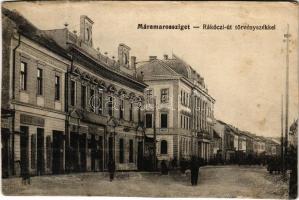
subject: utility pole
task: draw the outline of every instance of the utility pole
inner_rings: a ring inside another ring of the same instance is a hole
[[[157,168],[157,160],[156,147],[157,143],[156,145],[156,99],[154,96],[153,100],[154,106],[154,114],[153,121],[153,125],[154,131],[153,129],[154,139],[154,170],[158,169]]]
[[[284,170],[284,140],[283,135],[284,137],[283,122],[283,95],[281,95],[281,158],[282,170]]]
[[[289,33],[289,24],[287,24],[287,33],[285,34],[284,35],[285,40],[283,41],[286,41],[286,106],[285,111],[286,109],[285,118],[285,154],[284,158],[285,162],[285,169],[286,167],[286,159],[287,155],[288,141],[288,120],[289,98],[289,38],[292,36]],[[283,170],[286,171],[286,170],[287,169]]]

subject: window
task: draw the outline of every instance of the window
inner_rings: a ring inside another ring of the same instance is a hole
[[[124,141],[125,140],[121,139],[119,141],[119,163],[124,163]]]
[[[153,128],[153,125],[152,114],[146,114],[145,118],[146,116],[146,128]]]
[[[161,152],[160,150],[161,154],[167,154],[168,149],[167,145],[167,141],[166,140],[162,140],[161,143]]]
[[[21,62],[20,82],[20,89],[23,90],[27,90],[27,63],[23,62]]]
[[[55,100],[60,100],[60,77],[56,75],[55,78]]]
[[[141,121],[141,107],[139,105],[138,110],[138,123],[142,122]]]
[[[120,101],[120,109],[119,107],[120,111],[120,119],[123,119],[124,117],[124,101],[122,98]]]
[[[113,116],[113,97],[110,96],[108,99],[108,112],[109,116]]]
[[[37,71],[37,93],[38,95],[42,95],[43,93],[43,73],[42,69],[38,68]]]
[[[166,113],[162,113],[161,116],[161,128],[168,128],[168,115]]]
[[[91,88],[90,91],[90,99],[93,99],[93,101],[91,101],[91,106],[90,104],[91,108],[91,109],[94,113],[96,111],[96,107],[95,109],[96,105],[95,90]]]
[[[81,87],[81,106],[82,108],[86,108],[86,96],[87,98],[86,91],[87,93],[86,87],[87,86],[83,85]]]
[[[169,99],[169,89],[161,89],[161,103],[167,103]]]
[[[133,105],[131,102],[130,106],[129,115],[129,120],[132,121],[133,121]]]
[[[187,92],[186,97],[186,101],[185,105],[188,106],[189,98],[189,94]]]
[[[98,112],[99,114],[103,114],[103,90],[101,89],[99,89],[98,100],[98,105],[99,103],[98,108]]]
[[[152,103],[153,95],[153,90],[152,89],[148,89],[147,91],[146,89],[146,97],[147,103]]]
[[[131,140],[133,139],[129,140],[129,161],[130,163],[134,162],[133,159],[134,161],[133,157],[134,149],[133,140]]]
[[[71,105],[74,106],[75,106],[76,102],[76,82],[72,80],[71,83],[71,92],[70,90],[71,94]]]
[[[180,127],[183,128],[183,115],[181,115],[180,118]]]
[[[181,104],[183,104],[183,90],[181,90],[181,94],[180,99]]]

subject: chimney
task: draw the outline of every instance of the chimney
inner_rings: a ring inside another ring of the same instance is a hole
[[[157,56],[149,56],[149,61],[152,61],[157,59]]]
[[[164,54],[164,60],[168,60],[168,55],[166,54]]]
[[[132,70],[136,70],[136,57],[135,56],[131,56],[131,61],[130,65],[131,63],[131,68]]]

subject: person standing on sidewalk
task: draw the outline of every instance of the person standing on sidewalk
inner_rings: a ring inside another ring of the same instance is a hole
[[[113,178],[114,180],[115,166],[115,162],[112,158],[110,159],[109,160],[108,165],[108,169],[110,178],[110,182],[112,182]]]
[[[196,157],[192,157],[191,162],[191,167],[190,165],[191,171],[191,182],[192,186],[196,186],[197,184],[198,178],[198,174],[199,166],[198,159]]]

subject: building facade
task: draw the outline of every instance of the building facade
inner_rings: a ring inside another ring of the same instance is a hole
[[[51,40],[44,35],[35,27],[18,14],[5,9],[4,8],[2,13],[3,25],[3,40],[2,87],[1,122],[2,156],[2,173],[4,177],[12,175],[18,175],[27,171],[31,174],[38,175],[53,173],[59,173],[64,170],[65,164],[64,144],[65,126],[65,92],[64,88],[65,78],[65,74],[70,63],[65,52]]]
[[[177,161],[185,159],[189,159],[192,155],[201,157],[207,160],[212,156],[213,149],[210,144],[212,137],[213,111],[213,107],[215,100],[209,95],[207,90],[204,85],[203,79],[192,67],[176,56],[169,58],[166,54],[163,59],[159,59],[155,56],[150,56],[149,61],[139,62],[137,69],[138,77],[144,81],[149,86],[146,92],[146,97],[148,105],[145,109],[145,120],[146,134],[152,138],[156,133],[157,144],[156,149],[157,157],[159,161],[164,160],[169,161],[173,160]]]
[[[21,174],[28,171],[31,175],[54,174],[67,172],[102,171],[107,169],[107,164],[110,159],[116,160],[116,170],[136,170],[143,157],[144,147],[144,130],[143,119],[144,89],[148,86],[136,79],[135,57],[130,55],[130,48],[124,44],[118,45],[118,59],[110,58],[93,48],[92,33],[93,21],[86,16],[80,16],[80,34],[70,32],[68,28],[49,30],[40,30],[15,11],[4,9],[2,13],[4,30],[3,35],[3,59],[1,120],[2,158],[2,173],[4,177]]]

